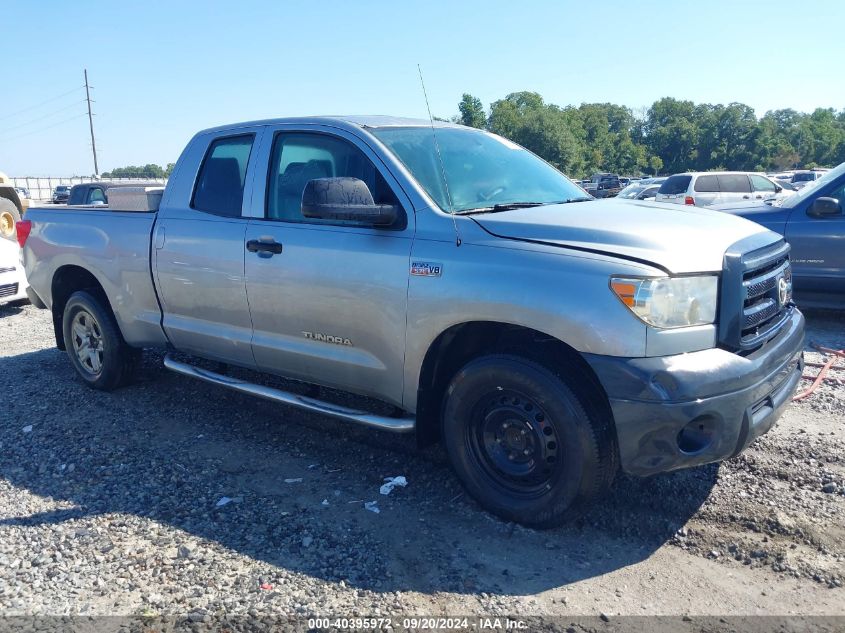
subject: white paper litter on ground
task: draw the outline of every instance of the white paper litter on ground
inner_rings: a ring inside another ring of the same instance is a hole
[[[303,480],[303,478],[288,478],[284,480],[285,483],[290,484],[297,483],[301,483]]]
[[[370,501],[364,503],[364,508],[372,512],[376,513],[380,513],[380,510],[377,504],[377,501]]]
[[[408,482],[404,476],[399,476],[395,477],[386,477],[385,480],[387,482],[380,487],[380,493],[383,495],[389,495],[396,486],[406,487]]]
[[[33,428],[33,426],[32,425],[28,425],[26,426],[25,426],[21,429],[23,433],[28,433],[32,432]]]
[[[232,502],[232,499],[228,497],[225,496],[220,498],[216,504],[216,507],[222,507]]]

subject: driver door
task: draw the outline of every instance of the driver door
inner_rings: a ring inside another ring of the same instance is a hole
[[[347,132],[312,125],[307,132],[281,125],[266,136],[260,163],[270,165],[262,189],[257,178],[251,219],[244,238],[247,293],[253,326],[252,349],[258,369],[380,398],[400,405],[402,400],[408,278],[414,223],[410,202],[375,154],[363,142]],[[385,229],[348,222],[306,218],[301,213],[302,192],[311,179],[352,176],[366,182],[376,204],[396,204],[401,209],[396,223]]]

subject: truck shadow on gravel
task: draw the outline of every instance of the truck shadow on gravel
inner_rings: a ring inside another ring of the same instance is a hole
[[[416,451],[413,439],[361,428],[224,391],[163,371],[158,354],[147,354],[139,384],[111,393],[93,392],[77,381],[64,354],[52,349],[0,359],[0,386],[10,394],[0,424],[0,476],[16,489],[70,506],[22,516],[1,512],[0,531],[49,525],[67,531],[68,539],[104,523],[102,515],[111,515],[111,522],[123,521],[142,538],[147,518],[172,527],[156,544],[164,557],[186,545],[191,563],[202,573],[203,563],[227,550],[253,559],[246,563],[256,582],[278,582],[294,573],[377,592],[400,591],[512,594],[532,594],[617,570],[646,559],[671,538],[704,503],[717,479],[718,466],[708,466],[645,480],[620,477],[610,496],[600,501],[585,516],[561,528],[539,532],[494,519],[464,495],[439,448]],[[384,477],[404,475],[410,483],[386,496],[378,494]],[[109,548],[108,528],[97,532],[96,548]],[[367,501],[377,501],[378,514],[364,508]]]

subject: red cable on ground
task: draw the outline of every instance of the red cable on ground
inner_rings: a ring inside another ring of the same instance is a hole
[[[814,378],[813,382],[808,389],[793,397],[791,401],[797,401],[809,397],[825,379],[827,372],[832,366],[838,356],[845,357],[845,350],[835,350],[818,345],[814,343],[813,347],[819,351],[826,354],[832,355],[821,367],[820,371]],[[811,366],[819,366],[815,363],[812,363]],[[812,377],[806,376],[801,377],[809,379]]]

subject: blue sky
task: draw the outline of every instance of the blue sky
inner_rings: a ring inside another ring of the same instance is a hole
[[[102,172],[122,165],[174,162],[188,139],[199,129],[223,123],[267,117],[315,114],[385,114],[426,116],[416,65],[422,66],[434,115],[452,116],[463,91],[479,96],[485,105],[514,91],[531,90],[560,105],[610,101],[641,111],[663,95],[709,103],[745,102],[762,115],[766,110],[789,107],[806,112],[822,106],[845,110],[845,85],[839,68],[845,56],[845,1],[819,0],[805,5],[794,1],[642,0],[635,2],[522,2],[453,0],[420,2],[249,1],[231,2],[149,1],[137,3],[6,0],[3,4],[4,37],[0,39],[0,53],[6,76],[0,101],[0,170],[12,175],[87,175],[93,171],[83,89],[83,68],[88,68],[95,104],[95,130]]]

